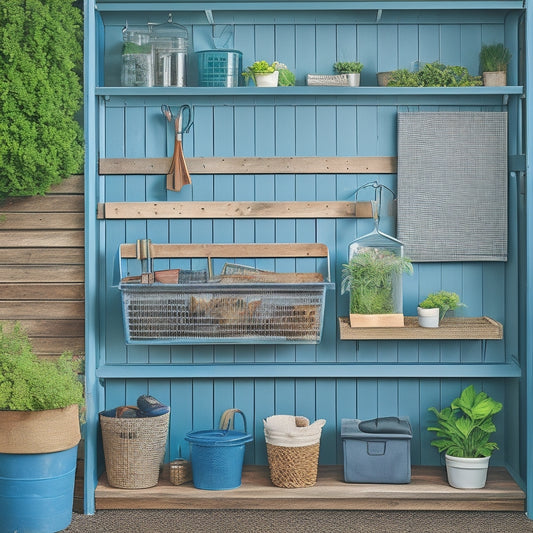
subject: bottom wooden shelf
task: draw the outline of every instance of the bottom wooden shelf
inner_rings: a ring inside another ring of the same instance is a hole
[[[152,488],[131,490],[111,488],[104,473],[95,491],[96,509],[270,509],[274,510],[321,509],[360,510],[404,510],[525,511],[525,495],[504,467],[490,467],[486,488],[479,490],[461,490],[450,487],[446,482],[444,467],[413,466],[411,483],[402,485],[382,484],[352,484],[343,482],[343,467],[338,466],[319,466],[318,482],[314,487],[291,489],[278,488],[271,484],[266,466],[244,466],[241,488],[223,491],[196,490],[191,482],[178,486],[170,484],[167,472],[163,471],[158,485]]]

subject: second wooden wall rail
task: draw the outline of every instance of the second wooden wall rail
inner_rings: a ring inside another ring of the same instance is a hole
[[[186,218],[190,219],[215,218],[372,218],[371,202],[324,201],[308,202],[299,201],[279,202],[192,202],[111,202],[98,204],[97,219],[169,219]],[[335,174],[387,174],[396,173],[397,161],[394,157],[229,157],[199,157],[186,159],[190,174]],[[104,175],[153,174],[162,175],[167,174],[171,158],[104,158],[99,160],[99,174]]]

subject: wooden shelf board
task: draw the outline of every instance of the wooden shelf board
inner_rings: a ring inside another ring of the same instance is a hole
[[[194,488],[192,482],[177,486],[170,484],[167,471],[163,471],[157,486],[146,489],[117,489],[109,486],[105,474],[101,477],[95,493],[97,509],[281,509],[290,510],[303,509],[390,510],[445,510],[480,511],[524,511],[525,495],[504,467],[490,467],[486,487],[478,490],[460,490],[450,487],[446,481],[444,467],[413,466],[411,484],[356,484],[343,482],[343,467],[339,465],[319,466],[317,485],[313,487],[290,489],[277,488],[270,483],[267,466],[244,466],[241,487],[236,489],[221,491],[201,490]]]
[[[417,317],[405,316],[404,321],[404,327],[397,327],[351,328],[348,317],[339,317],[340,335],[340,340],[422,340],[426,339],[433,340],[479,340],[492,339],[499,340],[503,338],[503,329],[502,324],[488,317],[464,317],[444,318],[438,328],[423,328],[419,326]]]

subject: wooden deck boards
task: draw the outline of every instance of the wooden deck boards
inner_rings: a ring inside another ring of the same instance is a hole
[[[479,490],[461,490],[450,487],[446,482],[444,469],[439,467],[413,466],[411,483],[402,485],[382,484],[353,484],[344,482],[342,466],[319,466],[318,482],[314,487],[291,489],[278,488],[272,485],[268,476],[268,466],[244,466],[241,488],[223,491],[196,490],[191,482],[178,486],[170,484],[167,473],[163,472],[158,485],[152,488],[131,490],[110,488],[104,473],[96,489],[96,509],[270,509],[274,510],[321,509],[354,510],[438,510],[485,511],[524,511],[525,495],[504,467],[490,467],[486,488]]]

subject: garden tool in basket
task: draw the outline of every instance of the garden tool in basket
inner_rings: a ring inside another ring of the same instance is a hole
[[[191,184],[191,179],[186,164],[183,152],[182,143],[182,137],[183,133],[187,133],[190,129],[193,123],[193,117],[190,105],[182,105],[178,110],[176,117],[173,116],[170,106],[166,105],[162,105],[161,110],[165,118],[170,122],[174,121],[175,137],[174,146],[174,150],[169,171],[167,174],[167,181],[166,188],[169,190],[180,191],[183,185]],[[183,114],[187,112],[187,120],[184,124]]]

